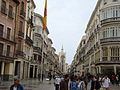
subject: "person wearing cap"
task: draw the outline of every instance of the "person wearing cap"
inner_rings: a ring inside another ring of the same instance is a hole
[[[16,77],[14,77],[14,83],[15,84],[11,85],[10,90],[24,90],[23,86],[20,84],[20,80]]]

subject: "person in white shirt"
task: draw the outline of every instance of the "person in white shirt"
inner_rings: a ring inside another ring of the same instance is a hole
[[[59,90],[60,86],[61,78],[58,76],[56,76],[55,81],[54,85],[55,83],[55,90]]]
[[[109,90],[110,83],[110,79],[106,76],[102,79],[103,83],[102,85],[103,85],[104,90]]]

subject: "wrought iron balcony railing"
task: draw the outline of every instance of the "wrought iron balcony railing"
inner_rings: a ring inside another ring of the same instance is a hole
[[[109,18],[102,20],[101,21],[102,26],[104,24],[105,24],[113,22],[120,22],[120,17],[112,17],[114,18]]]
[[[101,45],[102,43],[115,42],[120,42],[120,37],[111,37],[107,38],[101,39],[100,40]]]

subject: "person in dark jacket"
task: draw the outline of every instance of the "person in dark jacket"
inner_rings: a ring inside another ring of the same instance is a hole
[[[24,90],[23,86],[21,85],[19,79],[16,77],[14,77],[14,83],[15,84],[11,85],[10,90]]]
[[[91,84],[91,90],[99,90],[101,87],[100,83],[94,76],[90,79],[92,79]]]
[[[68,90],[69,77],[70,76],[66,75],[64,77],[64,81],[63,79],[60,83],[60,90]]]

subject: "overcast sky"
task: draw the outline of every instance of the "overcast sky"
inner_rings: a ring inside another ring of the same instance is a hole
[[[88,22],[93,11],[98,0],[48,0],[48,16],[47,14],[48,28],[50,33],[49,36],[52,39],[53,43],[53,47],[55,47],[57,51],[55,52],[57,53],[61,51],[62,46],[62,44],[66,53],[66,62],[70,64],[71,64],[72,61],[75,53],[80,41],[82,36],[83,36]],[[36,5],[35,13],[36,12],[40,14],[43,15],[44,7],[44,0],[34,0]]]

